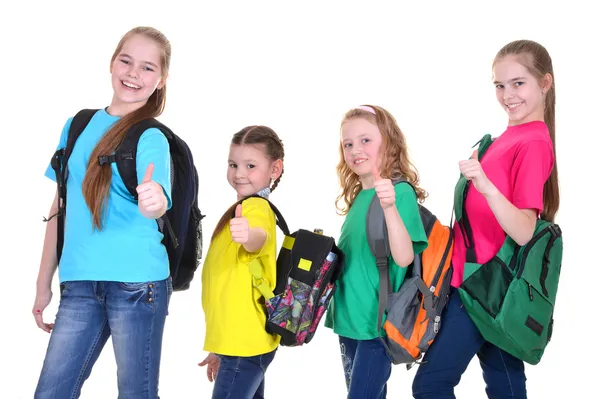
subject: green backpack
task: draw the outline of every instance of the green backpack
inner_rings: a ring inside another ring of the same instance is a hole
[[[532,365],[539,363],[552,334],[554,307],[561,267],[563,246],[561,229],[558,225],[538,218],[533,237],[526,245],[520,246],[507,235],[503,245],[497,254],[485,264],[476,263],[473,237],[469,219],[464,207],[466,195],[471,184],[461,175],[455,189],[454,198],[455,213],[458,225],[462,231],[467,252],[463,281],[459,289],[462,301],[470,317],[486,340],[516,357]],[[493,141],[488,133],[479,143],[478,158],[481,159]]]

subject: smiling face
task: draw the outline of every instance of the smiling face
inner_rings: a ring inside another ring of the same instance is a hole
[[[271,181],[276,179],[281,175],[282,165],[282,160],[273,161],[267,157],[265,145],[261,144],[242,145],[232,144],[230,148],[227,177],[229,183],[236,191],[239,199],[255,194],[261,190],[270,186]]]
[[[493,70],[494,80],[494,84],[496,88],[496,96],[499,103],[507,113],[509,118],[509,125],[517,125],[537,120],[544,121],[544,97],[548,87],[547,76],[543,81],[541,86],[537,78],[533,76],[521,62],[519,56],[513,55],[508,55],[495,62]]]
[[[380,167],[380,159],[379,154],[383,138],[377,126],[363,118],[356,118],[345,121],[342,126],[341,139],[341,143],[345,162],[352,172],[359,176],[364,186],[366,181],[372,180],[372,176],[373,166]]]
[[[163,63],[164,51],[157,42],[142,35],[136,34],[129,38],[123,45],[111,64],[111,80],[114,93],[113,97],[112,108],[138,108],[144,105],[157,88],[163,88],[165,81],[162,67]]]

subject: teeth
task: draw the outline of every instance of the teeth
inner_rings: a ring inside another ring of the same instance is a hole
[[[130,88],[137,89],[141,88],[140,87],[131,83],[125,81],[121,82],[126,86]]]
[[[507,107],[510,108],[514,108],[522,104],[523,103],[519,103],[517,104],[507,104]]]
[[[355,164],[356,165],[364,163],[366,160],[364,159],[361,159],[357,160],[354,162]]]

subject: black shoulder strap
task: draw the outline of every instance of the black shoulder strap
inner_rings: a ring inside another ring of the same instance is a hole
[[[123,141],[118,148],[115,154],[114,159],[110,156],[104,156],[99,160],[101,163],[105,160],[109,162],[115,161],[121,177],[127,189],[134,198],[137,199],[137,193],[136,189],[138,185],[137,174],[137,166],[136,162],[137,154],[137,149],[140,137],[148,128],[158,128],[170,142],[175,134],[166,126],[157,120],[152,118],[140,122],[131,127],[127,133]]]
[[[235,217],[235,207],[240,204],[245,200],[251,198],[259,198],[265,200],[269,205],[274,213],[276,217],[276,224],[286,236],[290,236],[290,231],[286,222],[282,214],[272,202],[267,199],[256,194],[255,194],[242,199],[238,201],[233,209],[233,213],[231,216],[232,218]]]
[[[57,258],[60,262],[64,239],[64,225],[66,210],[66,181],[68,174],[68,161],[77,140],[94,115],[99,110],[93,109],[83,109],[74,116],[71,122],[69,129],[65,148],[58,149],[55,153],[52,159],[51,164],[56,176],[57,187],[57,191],[59,199],[59,208],[57,213],[43,220],[48,221],[57,216],[57,243],[56,247],[57,253]]]
[[[72,153],[75,143],[85,128],[89,123],[92,118],[99,109],[83,109],[74,116],[69,129],[68,137],[64,156],[65,160],[65,164],[67,163],[69,158]]]

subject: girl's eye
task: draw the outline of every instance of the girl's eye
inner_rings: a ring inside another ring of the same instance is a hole
[[[144,66],[144,70],[153,72],[154,70],[150,67],[146,66],[145,68]]]
[[[228,165],[230,166],[228,167],[233,168],[237,168],[237,165],[232,163]]]
[[[247,167],[249,169],[253,169],[255,166],[252,164],[248,164]]]
[[[524,82],[518,81],[519,82],[515,82],[515,86],[518,87],[524,85]]]
[[[497,86],[496,84],[496,89],[502,89],[505,87],[503,85],[499,84]]]
[[[342,146],[345,148],[351,148],[352,144],[350,143],[346,143]]]
[[[371,141],[370,139],[366,138],[362,140],[363,143],[367,143]]]
[[[129,64],[129,61],[124,59],[121,59],[120,61],[125,64]]]

